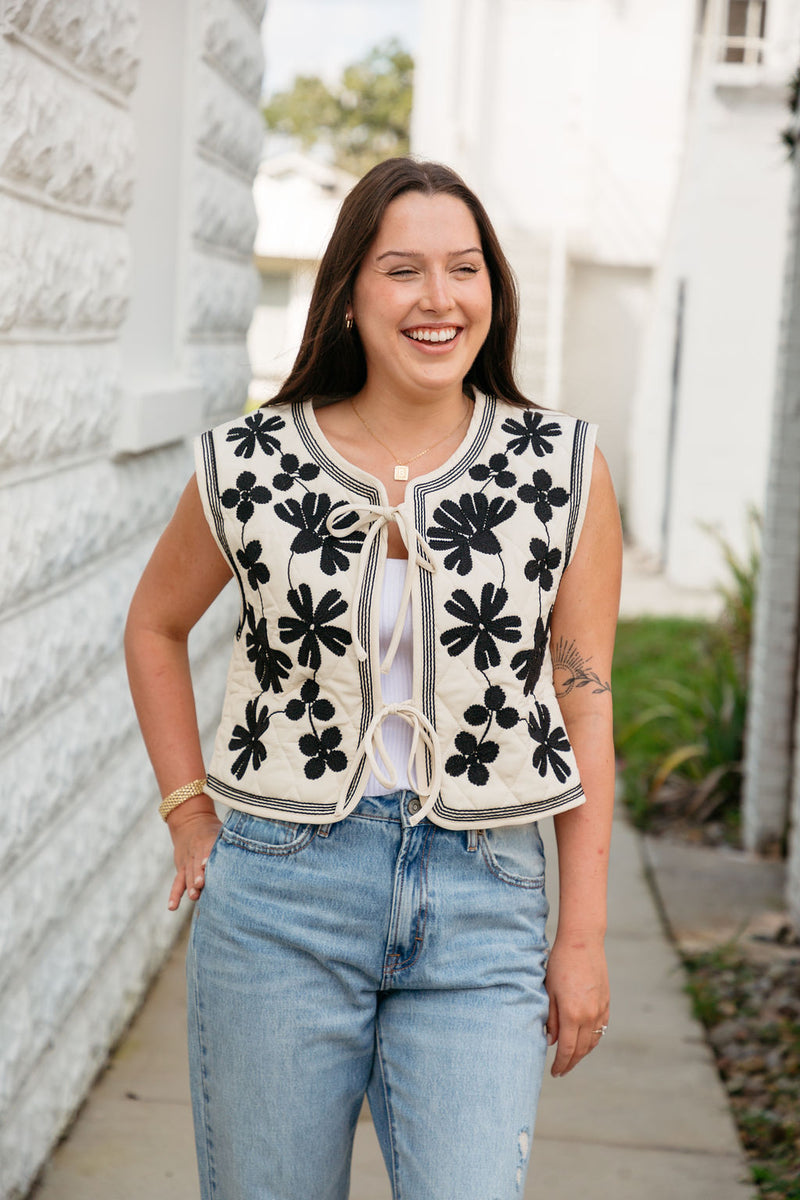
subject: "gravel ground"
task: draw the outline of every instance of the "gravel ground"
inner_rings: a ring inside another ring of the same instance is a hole
[[[754,949],[732,943],[684,959],[689,975],[688,987],[696,1012],[705,1025],[753,1173],[760,1197],[800,1200],[800,947],[792,942],[792,931],[784,926],[771,944],[764,942]]]

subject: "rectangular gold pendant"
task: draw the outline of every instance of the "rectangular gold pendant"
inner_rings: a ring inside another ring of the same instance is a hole
[[[408,480],[409,474],[409,469],[407,464],[399,464],[394,467],[394,479],[398,481],[404,481]]]

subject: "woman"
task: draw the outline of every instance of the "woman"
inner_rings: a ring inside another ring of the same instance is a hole
[[[238,1200],[342,1200],[347,1194],[353,1131],[366,1092],[396,1196],[414,1200],[483,1200],[521,1195],[547,1043],[557,1044],[552,1072],[562,1076],[597,1046],[606,1029],[609,1000],[603,947],[613,779],[609,676],[619,589],[620,529],[612,487],[591,427],[566,415],[540,412],[519,393],[511,374],[518,313],[513,278],[482,205],[452,170],[395,158],[369,171],[346,199],[318,275],[301,350],[281,393],[263,409],[208,432],[197,444],[197,468],[133,598],[126,636],[131,685],[175,848],[176,874],[168,904],[175,909],[185,890],[196,905],[188,961],[192,1087],[202,1196]],[[223,713],[208,777],[201,757],[186,650],[188,632],[233,574],[242,603]],[[542,849],[536,819],[554,814],[561,879],[557,936],[547,956]],[[211,799],[229,806],[222,829]]]

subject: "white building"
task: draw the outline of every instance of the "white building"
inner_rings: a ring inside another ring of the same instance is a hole
[[[504,0],[424,0],[413,122],[414,151],[452,163],[485,200],[519,276],[523,301],[521,377],[531,398],[597,420],[631,535],[663,563],[672,579],[691,586],[713,583],[720,567],[717,546],[697,526],[701,519],[716,525],[737,546],[742,542],[748,505],[760,503],[764,486],[789,180],[778,135],[786,121],[785,90],[798,58],[798,0]]]
[[[746,546],[749,508],[763,510],[791,179],[779,133],[788,125],[787,85],[800,59],[800,3],[796,0],[709,1],[699,6],[695,61],[684,161],[667,243],[658,274],[633,413],[630,444],[629,529],[635,540],[654,554],[674,581],[691,586],[709,585],[720,573],[719,547],[700,522],[712,526],[740,553]]]
[[[601,422],[601,441],[620,492],[626,494],[628,428],[638,357],[653,271],[662,251],[681,154],[690,67],[693,0],[527,0],[423,0],[412,129],[413,150],[455,166],[484,200],[519,277],[523,306],[520,375],[530,398]]]
[[[248,348],[253,377],[250,387],[250,401],[254,406],[273,396],[290,370],[300,344],[318,264],[332,232],[342,200],[356,181],[355,177],[306,154],[292,151],[263,159],[252,188],[258,220],[254,254],[260,278],[260,293],[248,335]]]
[[[157,813],[158,796],[128,695],[120,644],[125,614],[138,575],[192,468],[186,436],[243,407],[249,375],[245,338],[258,285],[251,258],[255,224],[251,187],[264,131],[258,108],[262,68],[259,28],[264,0],[7,0],[0,17],[0,553],[0,750],[3,784],[0,830],[0,1198],[23,1195],[133,1012],[181,924],[165,907],[173,870],[168,836]],[[201,724],[206,731],[216,725],[229,642],[223,606],[203,621],[192,641]]]

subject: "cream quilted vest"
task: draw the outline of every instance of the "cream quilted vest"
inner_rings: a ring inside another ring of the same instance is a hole
[[[223,712],[208,773],[208,792],[228,806],[261,815],[326,825],[348,816],[361,797],[371,767],[390,786],[393,770],[382,757],[381,722],[392,711],[413,726],[412,774],[423,805],[415,816],[452,829],[528,822],[582,804],[584,795],[553,687],[549,642],[550,615],[561,576],[577,544],[588,498],[596,427],[561,413],[524,409],[478,394],[467,435],[452,457],[436,471],[409,482],[403,504],[392,508],[378,480],[345,460],[325,441],[310,402],[270,407],[227,422],[196,440],[199,490],[211,531],[234,572],[241,595],[241,617],[230,663]],[[382,664],[379,658],[378,623],[388,524],[395,521],[409,550],[406,585],[393,641]],[[380,673],[392,660],[409,603],[413,621],[414,685],[408,704],[383,704]]]

